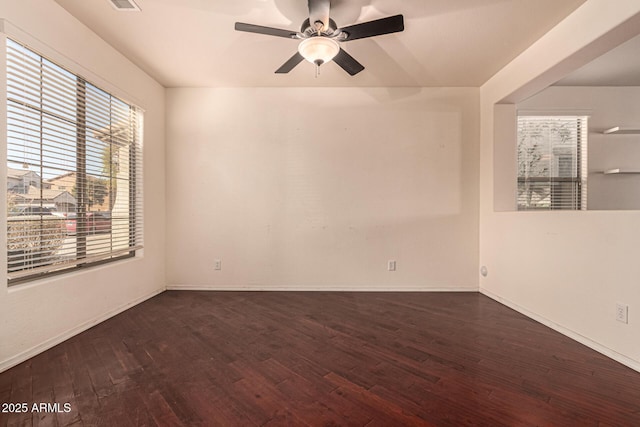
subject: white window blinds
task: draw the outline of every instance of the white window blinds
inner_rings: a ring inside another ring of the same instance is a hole
[[[8,275],[10,284],[55,272],[83,267],[134,255],[136,249],[142,248],[142,165],[141,142],[142,114],[140,110],[103,90],[16,42],[9,39],[7,43],[7,213]]]
[[[518,183],[517,205],[519,210],[579,210],[587,208],[587,116],[519,116],[517,125],[518,149]]]

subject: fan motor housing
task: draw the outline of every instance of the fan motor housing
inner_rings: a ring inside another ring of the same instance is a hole
[[[310,35],[316,32],[315,28],[312,27],[309,18],[308,18],[302,23],[300,32],[304,34]],[[334,20],[330,18],[329,21],[329,30],[321,32],[324,35],[330,35],[334,33],[337,29],[337,25]]]

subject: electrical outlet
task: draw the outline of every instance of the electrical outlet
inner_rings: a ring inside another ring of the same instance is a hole
[[[214,269],[217,270],[221,270],[221,261],[220,259],[216,259],[215,261],[214,259]]]
[[[396,261],[394,260],[389,260],[388,263],[388,271],[396,271]]]
[[[616,303],[616,320],[623,323],[628,323],[628,306],[625,304]]]

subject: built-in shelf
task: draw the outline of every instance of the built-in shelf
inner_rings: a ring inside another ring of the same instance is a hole
[[[612,169],[608,169],[603,172],[605,175],[614,174],[640,174],[640,169],[617,168],[616,168]]]
[[[617,127],[612,127],[612,128],[604,130],[602,134],[640,134],[640,129],[633,129]]]

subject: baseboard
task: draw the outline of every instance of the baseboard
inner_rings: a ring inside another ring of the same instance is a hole
[[[524,308],[485,289],[480,288],[479,292],[484,295],[522,314],[560,333],[598,352],[636,371],[640,372],[640,362],[630,358],[584,336],[543,317]]]
[[[84,323],[47,340],[42,343],[0,362],[0,372],[3,372],[53,347],[78,334],[136,305],[165,291],[164,287],[151,293],[138,298],[115,309],[102,314]]]
[[[328,291],[335,292],[478,292],[478,287],[437,287],[415,286],[384,287],[380,286],[335,286],[327,285],[299,286],[287,287],[283,286],[259,285],[255,284],[233,287],[227,287],[211,285],[201,285],[175,284],[173,285],[167,285],[167,290],[202,291],[269,291],[282,292],[286,291],[299,292],[307,291],[312,292]]]

